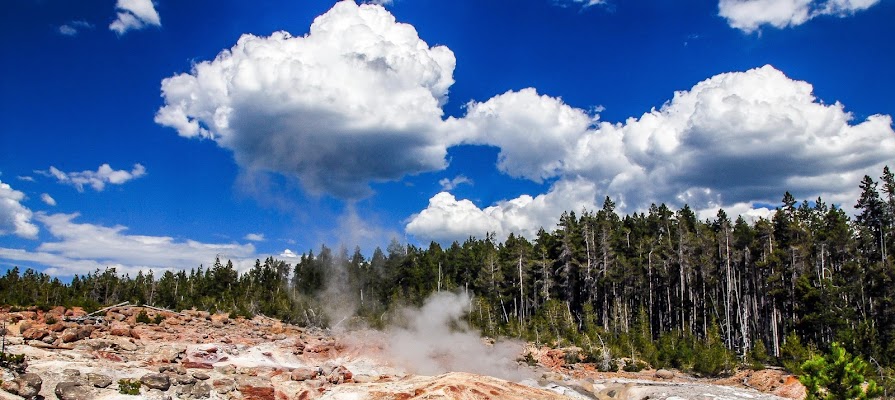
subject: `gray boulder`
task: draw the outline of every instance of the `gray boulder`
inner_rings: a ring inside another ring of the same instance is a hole
[[[90,388],[84,386],[77,382],[66,381],[58,383],[54,391],[57,398],[61,400],[89,400],[95,398],[94,394]]]
[[[87,382],[94,387],[101,388],[105,388],[111,385],[112,381],[112,378],[106,375],[94,373],[87,373]]]
[[[674,378],[674,373],[671,371],[664,369],[660,369],[655,372],[655,376],[658,378],[663,379],[670,379]]]
[[[140,378],[141,383],[146,386],[152,389],[157,389],[163,391],[165,391],[169,389],[171,385],[170,379],[167,375],[159,373],[151,373],[145,375]]]

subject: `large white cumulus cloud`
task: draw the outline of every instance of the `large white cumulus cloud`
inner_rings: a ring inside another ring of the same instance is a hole
[[[433,196],[426,207],[406,220],[406,231],[421,240],[451,241],[495,231],[500,237],[512,232],[530,237],[541,227],[551,229],[563,211],[595,208],[606,195],[615,200],[621,212],[645,211],[652,202],[678,207],[688,204],[702,215],[714,215],[720,206],[741,215],[769,215],[759,205],[777,203],[786,190],[801,198],[823,197],[827,202],[849,206],[857,197],[857,184],[864,174],[878,175],[895,152],[895,136],[890,115],[875,115],[858,119],[837,102],[828,105],[814,96],[812,84],[790,78],[772,66],[719,74],[671,95],[667,103],[621,122],[604,122],[595,114],[529,88],[467,103],[465,116],[445,118],[443,112],[455,65],[454,54],[444,46],[429,47],[409,24],[398,23],[382,6],[341,1],[314,22],[308,34],[299,38],[280,31],[268,37],[245,35],[230,49],[222,51],[214,60],[197,63],[191,71],[162,81],[163,107],[157,112],[156,122],[176,129],[183,137],[208,139],[233,152],[236,162],[248,172],[267,171],[297,178],[306,190],[352,200],[370,194],[370,182],[400,179],[406,175],[445,169],[447,148],[462,144],[498,147],[497,169],[508,176],[550,185],[548,191],[479,206],[446,191]],[[765,4],[760,0],[724,0],[721,7],[738,13],[751,7],[797,22],[822,14],[843,15],[870,7],[878,0],[790,0]],[[758,19],[740,29],[764,24]],[[443,181],[444,187],[455,187],[451,180]]]
[[[826,15],[844,17],[865,10],[878,3],[878,0],[741,0],[719,0],[719,15],[725,18],[730,26],[748,33],[756,31],[764,25],[768,25],[780,29],[800,25],[816,17]]]
[[[33,239],[36,238],[39,230],[37,226],[31,222],[33,214],[31,210],[21,203],[25,198],[24,193],[14,189],[8,184],[0,181],[0,235],[13,234],[25,238]]]
[[[447,140],[440,130],[443,103],[453,82],[454,54],[444,46],[430,47],[420,39],[412,26],[396,22],[391,14],[379,5],[358,5],[349,0],[338,3],[329,11],[315,20],[306,36],[296,38],[285,32],[277,32],[268,37],[243,35],[231,49],[223,51],[213,60],[199,63],[190,72],[165,79],[161,84],[165,104],[156,115],[157,123],[175,128],[181,136],[209,138],[233,152],[237,162],[245,169],[277,172],[297,177],[308,190],[349,198],[369,194],[369,181],[393,180],[409,174],[444,168]]]
[[[860,122],[839,103],[825,104],[813,96],[813,87],[807,82],[793,80],[769,65],[747,71],[719,74],[676,94],[663,106],[621,123],[596,122],[584,111],[564,104],[558,99],[540,96],[529,90],[501,95],[471,107],[465,121],[480,130],[469,141],[501,147],[498,165],[506,173],[536,181],[553,175],[559,179],[546,195],[538,196],[555,212],[548,218],[523,219],[496,212],[503,206],[532,198],[528,195],[499,203],[491,213],[442,192],[431,199],[427,208],[413,216],[407,224],[407,231],[423,239],[458,240],[487,231],[503,234],[512,231],[530,236],[540,226],[550,228],[563,210],[577,211],[583,204],[596,202],[567,194],[574,188],[588,188],[574,193],[613,197],[623,212],[643,211],[652,203],[664,202],[677,207],[687,204],[707,216],[724,206],[742,214],[767,215],[767,210],[753,210],[756,203],[776,204],[786,190],[804,198],[823,197],[826,201],[849,206],[857,197],[857,184],[864,174],[878,174],[895,153],[895,135],[889,115],[873,115]]]
[[[500,148],[497,167],[508,175],[538,181],[556,176],[564,170],[566,155],[572,153],[579,137],[591,126],[595,119],[582,110],[564,104],[561,99],[539,94],[532,87],[518,91],[510,91],[480,103],[472,102],[467,105],[467,115],[459,122],[460,128],[468,137],[468,143],[492,145]]]

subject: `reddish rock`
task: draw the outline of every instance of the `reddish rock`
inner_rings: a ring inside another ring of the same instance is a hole
[[[212,387],[217,393],[224,394],[232,391],[236,389],[235,383],[232,379],[224,378],[225,379],[220,379],[212,381]]]
[[[352,381],[353,374],[345,367],[340,365],[336,367],[327,375],[326,380],[333,384],[338,384],[347,383]]]
[[[120,323],[117,323],[112,325],[109,331],[111,335],[126,337],[130,337],[132,332],[132,331],[129,325]]]
[[[46,328],[50,331],[55,332],[59,332],[64,331],[66,327],[64,323],[62,322],[58,322],[49,326]]]
[[[181,365],[185,368],[198,369],[214,369],[213,365],[209,363],[201,362],[187,361],[183,361]]]
[[[64,332],[60,336],[64,344],[65,343],[70,343],[78,340],[79,339],[78,334],[76,329],[69,329]]]
[[[96,351],[95,354],[97,358],[99,358],[115,362],[121,362],[124,360],[120,356],[114,353],[103,351]]]
[[[806,387],[794,376],[788,376],[782,385],[772,392],[774,394],[781,397],[796,399],[803,399],[806,395]]]
[[[263,386],[264,387],[252,386],[240,386],[239,390],[244,400],[275,400],[274,391],[273,387],[269,387]]]
[[[291,380],[296,381],[304,381],[316,378],[320,372],[315,368],[307,368],[303,367],[299,368],[293,369],[290,375]]]
[[[25,320],[36,320],[38,315],[36,312],[30,311],[22,311],[18,313],[24,321]]]
[[[135,339],[141,339],[141,332],[136,329],[131,329],[130,336],[131,337]]]
[[[274,397],[277,400],[308,400],[320,397],[320,393],[316,390],[298,382],[285,382],[285,383],[278,385],[275,390]]]
[[[22,332],[22,338],[30,340],[39,340],[50,334],[46,329],[40,328],[30,328]]]

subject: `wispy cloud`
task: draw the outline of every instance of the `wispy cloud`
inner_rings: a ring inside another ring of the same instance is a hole
[[[75,36],[79,34],[81,30],[88,29],[92,29],[95,27],[93,25],[85,21],[81,20],[75,20],[62,25],[58,27],[58,32],[63,35],[68,36]]]
[[[117,18],[109,25],[109,29],[121,35],[130,30],[137,30],[142,29],[148,26],[161,26],[160,17],[151,0],[118,0],[116,6],[117,14]]]
[[[462,184],[473,184],[472,180],[463,175],[459,175],[452,179],[444,178],[439,181],[443,191],[450,191]]]
[[[18,262],[26,262],[47,267],[46,272],[51,275],[68,276],[90,272],[98,268],[115,267],[119,273],[135,273],[142,269],[171,270],[195,268],[202,264],[208,265],[217,257],[232,260],[239,270],[249,269],[256,256],[253,244],[225,243],[204,243],[193,240],[178,240],[171,237],[127,234],[127,227],[119,225],[110,227],[76,222],[80,214],[46,214],[39,211],[35,218],[46,227],[55,240],[43,242],[35,251],[0,247],[0,259]]]
[[[57,204],[56,200],[47,193],[43,193],[41,196],[41,200],[46,204],[50,206],[56,206]]]
[[[265,237],[264,234],[258,233],[250,233],[246,235],[245,235],[244,239],[249,241],[260,242],[265,241]]]
[[[144,166],[138,163],[134,165],[132,171],[120,170],[115,170],[108,164],[102,164],[96,171],[64,172],[52,166],[47,171],[39,170],[33,172],[46,176],[56,178],[59,183],[70,185],[75,187],[79,192],[83,192],[85,185],[91,187],[98,192],[104,190],[106,184],[120,185],[132,180],[146,175],[146,170]]]
[[[595,6],[608,4],[606,0],[552,0],[553,4],[562,7],[568,7],[573,6],[580,7],[584,9]]]

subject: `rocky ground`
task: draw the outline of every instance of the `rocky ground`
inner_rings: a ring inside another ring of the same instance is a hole
[[[804,398],[804,388],[792,376],[773,370],[741,372],[731,377],[715,381],[699,380],[671,371],[643,371],[636,373],[599,373],[589,364],[566,365],[564,349],[528,348],[538,365],[521,367],[525,377],[515,382],[484,375],[461,372],[427,375],[410,374],[411,368],[384,357],[383,344],[373,335],[335,335],[327,331],[301,328],[263,317],[230,319],[226,315],[195,311],[173,312],[142,307],[120,306],[89,318],[83,310],[58,307],[49,311],[33,310],[20,311],[0,310],[0,321],[5,321],[5,347],[7,354],[23,354],[27,364],[23,371],[1,370],[0,399],[44,398],[49,399],[350,399],[761,399]],[[136,322],[142,310],[151,322]]]

